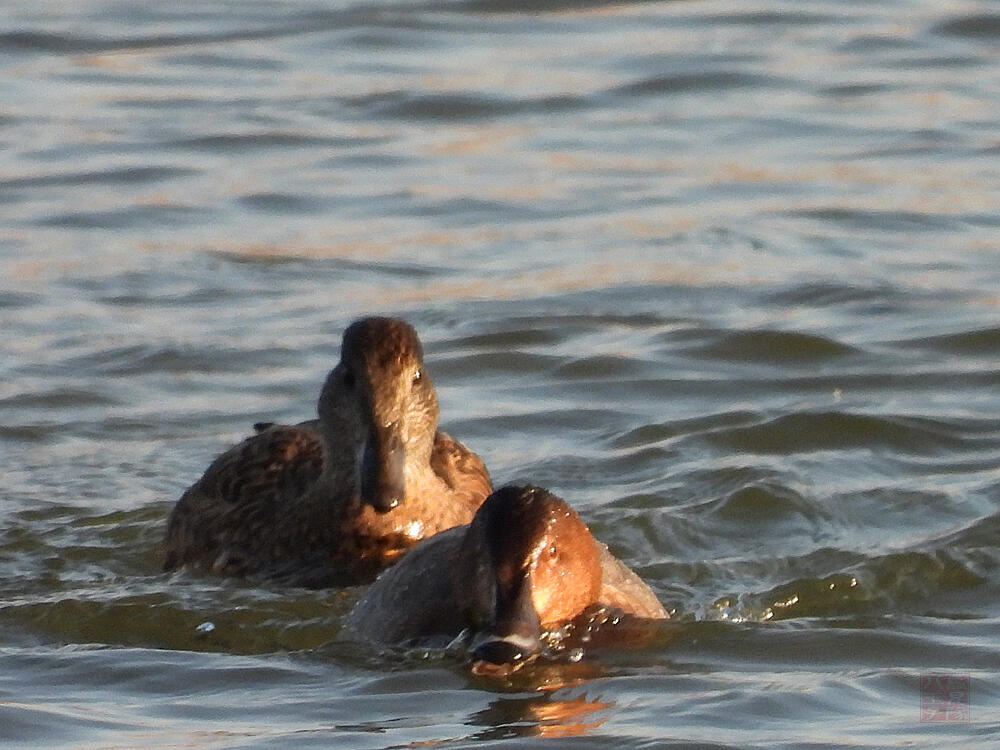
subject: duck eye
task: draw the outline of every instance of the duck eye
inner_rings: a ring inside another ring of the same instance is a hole
[[[418,369],[414,372],[411,383],[415,384],[419,383],[422,379],[422,371]]]

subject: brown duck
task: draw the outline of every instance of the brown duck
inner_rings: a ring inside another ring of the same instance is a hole
[[[504,675],[536,658],[548,637],[593,610],[611,610],[610,620],[622,615],[647,628],[670,616],[647,585],[593,536],[585,524],[564,500],[538,487],[506,486],[489,495],[469,525],[447,530],[419,544],[375,581],[347,618],[348,631],[374,641],[393,644],[449,642],[465,631],[471,633],[471,658],[474,673]],[[648,637],[651,631],[622,628],[617,628],[622,638]]]
[[[302,585],[350,584],[367,581],[420,539],[469,521],[492,487],[484,463],[462,444],[437,429],[438,409],[437,395],[424,367],[421,344],[413,327],[398,319],[373,317],[356,321],[344,332],[340,361],[326,379],[318,400],[318,419],[296,425],[256,424],[257,433],[219,456],[177,502],[167,523],[165,571],[189,564],[223,574],[262,574]]]

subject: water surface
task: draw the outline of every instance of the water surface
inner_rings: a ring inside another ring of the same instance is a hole
[[[997,6],[988,2],[450,2],[8,2],[0,12],[0,325],[0,738],[8,748],[530,746],[564,735],[580,747],[986,747],[999,737],[1000,290]],[[563,495],[675,614],[651,646],[543,667],[507,687],[471,679],[455,654],[386,650],[345,640],[339,626],[358,591],[292,589],[160,569],[163,526],[171,505],[217,453],[246,434],[253,422],[308,419],[346,324],[370,313],[403,315],[419,329],[442,404],[443,426],[483,455],[497,483],[531,480]],[[921,677],[942,674],[971,689],[969,721],[922,721]]]

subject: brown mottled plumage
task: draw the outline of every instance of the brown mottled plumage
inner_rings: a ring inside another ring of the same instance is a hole
[[[489,476],[480,458],[437,428],[438,408],[436,393],[423,367],[421,342],[407,323],[392,318],[368,318],[355,322],[345,331],[339,364],[330,372],[319,397],[319,419],[294,425],[255,424],[257,433],[217,457],[201,478],[181,496],[169,518],[165,541],[167,571],[188,563],[226,574],[264,574],[304,585],[364,582],[419,540],[444,529],[467,523],[491,489]]]
[[[388,643],[406,643],[436,637],[450,640],[468,628],[473,634],[473,670],[481,673],[504,673],[531,659],[540,649],[545,634],[558,630],[583,614],[598,608],[656,621],[669,615],[646,584],[593,537],[585,524],[563,500],[540,488],[507,486],[494,492],[480,507],[470,525],[447,530],[419,544],[376,580],[348,617],[348,628],[367,638]]]

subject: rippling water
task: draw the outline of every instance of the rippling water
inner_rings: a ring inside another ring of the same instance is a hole
[[[450,2],[33,2],[0,7],[0,323],[0,738],[5,748],[529,746],[544,737],[576,735],[574,746],[815,747],[982,747],[1000,738],[1000,547],[1000,144],[997,4],[986,2]],[[404,315],[422,332],[447,429],[482,454],[498,483],[526,479],[561,493],[676,614],[652,646],[542,668],[505,687],[472,680],[453,654],[384,651],[344,641],[338,631],[357,591],[304,591],[160,570],[163,520],[178,494],[255,421],[308,419],[347,322],[372,312]],[[928,674],[970,685],[970,721],[921,722]]]

